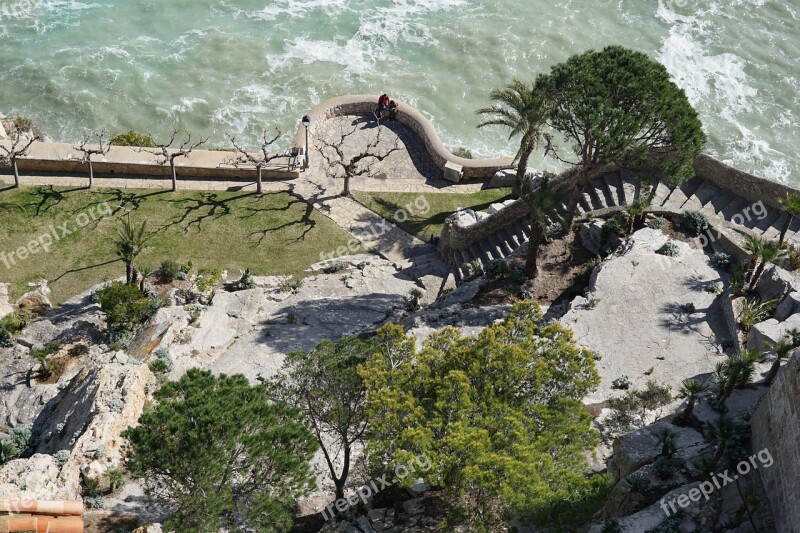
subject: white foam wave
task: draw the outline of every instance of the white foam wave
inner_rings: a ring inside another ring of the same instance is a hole
[[[173,113],[184,113],[192,111],[193,107],[197,104],[205,104],[209,103],[203,98],[187,97],[183,97],[179,104],[172,105],[169,110]]]

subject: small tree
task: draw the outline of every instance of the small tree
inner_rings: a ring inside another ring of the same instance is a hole
[[[19,187],[20,183],[17,160],[28,155],[31,147],[34,142],[41,140],[41,135],[32,131],[25,131],[15,127],[10,147],[0,144],[0,162],[11,165],[13,170],[15,187]]]
[[[523,197],[527,202],[532,221],[525,268],[526,273],[531,277],[535,278],[538,273],[537,259],[540,246],[547,239],[548,225],[548,219],[556,216],[556,210],[563,197],[563,191],[557,188],[552,187],[549,181],[546,177],[537,188],[531,190],[531,184],[527,184],[528,190],[523,193]]]
[[[749,425],[737,419],[733,419],[726,417],[721,417],[715,422],[710,423],[707,427],[707,435],[711,441],[716,444],[716,450],[712,460],[715,465],[719,465],[723,459],[730,460],[739,460],[744,452],[743,446],[749,431]]]
[[[336,342],[322,341],[310,352],[299,351],[288,353],[284,362],[285,374],[276,376],[270,384],[271,396],[300,410],[317,438],[336,489],[336,499],[344,498],[344,489],[350,470],[353,446],[362,441],[367,427],[366,404],[366,391],[357,370],[359,365],[380,348],[375,340],[363,340],[357,337],[345,337]],[[339,458],[342,465],[338,470],[334,464]]]
[[[123,220],[118,231],[118,235],[114,242],[117,255],[125,264],[126,268],[126,284],[133,284],[137,282],[138,274],[133,263],[137,256],[144,250],[146,242],[148,238],[146,234],[146,218],[138,226],[132,223],[130,213],[128,213],[127,219]]]
[[[779,372],[782,361],[786,359],[795,347],[791,342],[789,338],[785,338],[775,342],[770,342],[768,345],[769,350],[775,353],[775,360],[770,368],[770,369],[764,383],[766,386],[771,385]]]
[[[679,397],[687,399],[687,404],[682,413],[678,416],[678,420],[685,422],[691,420],[693,414],[693,410],[701,394],[709,389],[709,384],[693,379],[684,379],[679,390]]]
[[[207,139],[201,139],[196,142],[192,142],[192,134],[185,128],[179,128],[175,126],[168,142],[164,144],[156,144],[154,149],[142,148],[139,150],[158,156],[160,165],[169,164],[171,169],[172,187],[173,192],[177,191],[176,159],[187,156],[195,149],[206,143]],[[185,134],[185,138],[180,144],[173,148],[172,147],[181,131]]]
[[[386,465],[401,465],[424,453],[430,460],[431,469],[405,479],[405,484],[420,476],[430,485],[443,487],[480,531],[493,531],[493,524],[515,514],[553,523],[552,511],[559,506],[577,502],[592,492],[595,481],[585,479],[588,452],[600,441],[580,400],[600,382],[591,353],[576,346],[572,333],[557,323],[544,323],[538,304],[527,302],[518,304],[503,323],[490,325],[475,337],[464,337],[459,330],[449,327],[426,338],[420,351],[416,351],[414,339],[407,337],[400,326],[388,325],[377,331],[382,347],[360,370],[368,390],[370,433],[367,455],[381,469]]]
[[[651,166],[659,168],[677,184],[693,176],[693,163],[706,141],[700,120],[685,94],[671,79],[665,67],[644,54],[618,46],[610,46],[600,51],[590,51],[570,57],[566,62],[555,65],[550,73],[537,78],[534,90],[545,94],[552,110],[549,119],[550,125],[563,135],[566,144],[578,159],[570,162],[551,149],[556,158],[580,167],[580,175],[568,205],[566,223],[569,232],[583,190],[593,178],[602,173],[607,166]]]
[[[799,213],[800,215],[800,194],[795,193],[793,194],[789,194],[780,200],[780,204],[786,212],[786,218],[781,228],[778,245],[782,249],[786,234],[791,224]]]
[[[111,148],[111,139],[106,139],[108,133],[107,129],[103,128],[94,132],[84,134],[80,145],[73,148],[83,153],[82,163],[83,162],[89,165],[89,188],[93,188],[93,170],[92,157],[96,155],[103,156],[107,154]],[[96,141],[90,145],[90,141]]]
[[[257,179],[257,193],[262,194],[262,169],[272,161],[284,156],[278,152],[270,153],[273,144],[277,142],[282,136],[282,132],[276,129],[276,134],[271,139],[268,135],[268,130],[265,128],[262,133],[260,140],[259,152],[257,156],[242,148],[236,141],[235,137],[228,133],[228,137],[232,145],[238,156],[225,162],[238,168],[243,165],[255,167]]]
[[[752,272],[748,288],[748,291],[753,291],[767,264],[772,263],[779,264],[786,256],[786,251],[781,248],[777,241],[771,241],[748,235],[745,238],[743,247],[751,256],[751,264]]]
[[[168,383],[154,393],[158,407],[141,415],[138,427],[127,429],[122,435],[130,441],[131,451],[126,465],[131,474],[143,480],[147,494],[171,513],[166,525],[168,529],[180,532],[215,531],[223,527],[227,530],[273,532],[288,531],[292,521],[291,509],[297,497],[306,494],[313,484],[308,465],[316,449],[315,437],[303,426],[299,412],[282,404],[269,402],[263,386],[250,386],[245,376],[215,376],[206,370],[190,369],[179,381]]]
[[[515,157],[517,165],[516,190],[521,192],[529,158],[534,149],[543,142],[549,143],[550,137],[544,130],[549,111],[548,101],[544,92],[539,91],[518,79],[514,79],[505,89],[493,89],[490,93],[490,99],[496,103],[489,107],[479,109],[476,113],[492,117],[478,125],[479,128],[491,125],[497,125],[509,128],[509,140],[518,135],[522,136],[520,146]]]
[[[373,165],[377,162],[381,162],[400,149],[399,143],[395,143],[392,147],[387,148],[381,145],[381,133],[383,129],[378,126],[376,135],[369,140],[366,147],[363,151],[356,151],[352,156],[344,146],[348,139],[356,133],[359,125],[355,125],[350,129],[341,129],[337,138],[332,141],[323,137],[317,138],[317,146],[330,171],[337,175],[341,174],[344,178],[344,184],[342,196],[351,197],[350,182],[352,178],[373,174]]]

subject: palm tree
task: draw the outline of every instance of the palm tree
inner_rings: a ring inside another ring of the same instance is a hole
[[[140,291],[144,292],[144,286],[148,278],[153,275],[154,271],[153,267],[147,266],[140,266],[138,270],[141,277],[139,284]]]
[[[768,348],[775,353],[775,359],[769,371],[764,383],[766,385],[771,385],[777,375],[783,360],[787,358],[789,354],[795,347],[786,338],[775,342],[768,342]]]
[[[678,418],[683,421],[687,421],[690,420],[693,414],[693,410],[700,395],[701,394],[709,389],[708,383],[701,382],[694,379],[684,379],[679,390],[679,398],[687,398],[687,404],[683,411]]]
[[[754,350],[742,350],[717,367],[716,373],[719,387],[717,397],[718,401],[725,401],[732,393],[734,389],[744,387],[748,385],[752,379],[754,371],[754,364],[762,359],[761,354]]]
[[[786,257],[786,251],[781,248],[777,241],[771,241],[748,235],[745,237],[744,248],[751,256],[751,266],[754,270],[748,287],[748,291],[753,291],[767,264],[770,263],[779,264]]]
[[[528,252],[525,267],[525,271],[530,277],[535,278],[538,271],[537,261],[539,248],[546,238],[547,232],[547,221],[549,217],[555,216],[556,209],[561,200],[562,192],[551,187],[549,181],[546,177],[537,188],[531,191],[530,184],[526,184],[528,189],[522,196],[527,200],[530,214],[532,219],[530,239],[528,245]]]
[[[147,238],[145,234],[146,228],[146,219],[142,221],[141,225],[137,226],[132,223],[129,211],[127,220],[123,220],[121,226],[118,231],[118,236],[115,241],[116,253],[122,259],[126,266],[126,283],[131,284],[135,283],[138,277],[133,261],[143,251]]]
[[[712,441],[716,442],[717,448],[713,460],[715,464],[719,465],[722,458],[729,455],[732,449],[739,446],[746,435],[747,431],[747,425],[738,420],[733,419],[726,417],[721,417],[714,423],[710,423],[708,427],[708,435]]]
[[[642,217],[646,208],[651,204],[649,199],[640,198],[635,200],[626,206],[625,210],[629,220],[628,234],[632,234],[633,232],[636,221]]]
[[[535,91],[533,87],[515,78],[505,89],[493,89],[490,93],[490,99],[495,103],[489,107],[479,109],[476,113],[491,117],[477,126],[480,127],[495,125],[504,126],[510,129],[509,140],[516,136],[521,135],[520,147],[515,157],[517,165],[516,190],[521,191],[530,155],[541,141],[549,142],[549,136],[544,131],[544,127],[549,111],[549,102],[543,93]]]
[[[793,194],[789,194],[779,201],[780,204],[786,212],[786,218],[782,227],[781,230],[778,243],[779,247],[782,247],[785,239],[786,234],[791,224],[797,215],[800,214],[800,194],[795,193]]]
[[[677,450],[676,433],[666,427],[656,434],[659,443],[662,445],[661,455],[668,458],[671,458]]]

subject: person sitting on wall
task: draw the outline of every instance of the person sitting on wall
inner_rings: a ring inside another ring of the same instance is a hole
[[[397,104],[394,100],[390,100],[388,104],[388,116],[391,120],[395,120],[398,108]]]
[[[390,99],[387,94],[383,93],[379,98],[378,102],[378,106],[375,112],[376,117],[378,120],[382,119],[387,111],[389,105]]]

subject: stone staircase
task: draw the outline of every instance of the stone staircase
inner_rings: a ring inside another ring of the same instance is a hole
[[[710,222],[725,220],[738,230],[747,230],[757,236],[768,239],[777,239],[786,216],[783,211],[763,203],[753,202],[725,188],[719,187],[710,181],[696,177],[674,188],[660,182],[656,183],[652,201],[647,211],[657,213],[673,213],[691,210],[698,211],[706,215]],[[578,207],[578,217],[589,213],[606,212],[630,204],[637,196],[637,181],[635,172],[623,170],[607,173],[593,180],[585,189]],[[473,244],[469,248],[454,253],[455,276],[459,279],[464,276],[462,264],[478,259],[485,265],[492,260],[506,257],[529,239],[531,220],[526,217]],[[800,245],[800,217],[796,217],[786,234],[789,244]],[[647,185],[642,185],[640,193],[643,197],[652,191]],[[563,204],[560,210],[562,214],[566,210]]]

